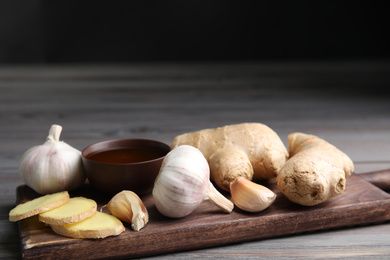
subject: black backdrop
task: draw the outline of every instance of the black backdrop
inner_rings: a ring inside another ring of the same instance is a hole
[[[386,59],[390,58],[388,34],[389,4],[385,1],[219,1],[207,0],[189,1],[184,0],[166,1],[65,1],[42,0],[38,1],[28,0],[0,1],[0,63],[16,63],[31,62],[46,63],[69,62],[104,62],[200,60],[287,60],[340,59]]]

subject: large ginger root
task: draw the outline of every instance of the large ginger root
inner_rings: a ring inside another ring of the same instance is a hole
[[[318,137],[301,133],[293,133],[288,136],[289,149],[290,157],[278,174],[276,179],[278,187],[287,198],[293,202],[303,205],[308,206],[316,205],[325,201],[341,193],[345,190],[346,179],[354,170],[354,166],[352,161],[349,157],[334,146],[322,139]]]
[[[171,145],[172,149],[180,145],[190,145],[199,149],[207,160],[210,167],[210,178],[215,182],[217,186],[227,191],[233,192],[241,188],[240,195],[254,185],[248,186],[235,181],[238,177],[243,177],[249,180],[256,180],[267,179],[275,177],[278,172],[287,160],[288,153],[284,145],[277,134],[267,126],[259,123],[245,123],[243,124],[230,125],[213,129],[207,129],[195,132],[185,134],[175,137]],[[254,197],[257,192],[249,192],[247,196],[232,196],[234,203],[240,208],[247,211],[252,211],[240,202],[234,200],[235,197],[250,197],[254,200],[264,201],[264,198]],[[267,203],[271,204],[276,197],[273,195],[266,198]],[[235,187],[231,189],[233,182]]]

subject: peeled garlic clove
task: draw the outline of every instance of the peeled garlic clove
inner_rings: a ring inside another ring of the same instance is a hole
[[[272,191],[266,187],[255,183],[243,177],[239,177],[233,181],[230,185],[231,198],[235,205],[241,209],[245,211],[252,212],[258,212],[263,210],[270,206],[274,202],[276,198],[276,194]]]
[[[127,223],[131,224],[132,230],[138,231],[144,227],[148,223],[149,219],[148,212],[142,201],[137,194],[131,191],[125,190],[120,192],[113,197],[106,206],[111,213],[113,215],[119,219]]]

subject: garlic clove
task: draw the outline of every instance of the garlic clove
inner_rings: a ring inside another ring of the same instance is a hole
[[[255,183],[243,177],[239,177],[234,180],[230,185],[231,197],[235,205],[239,208],[245,211],[252,212],[258,212],[263,210],[270,206],[274,202],[276,198],[276,194],[272,191],[266,187]]]
[[[131,191],[125,190],[120,192],[113,197],[106,206],[112,215],[116,216],[120,220],[130,224],[133,230],[138,231],[144,227],[148,223],[149,217],[148,212],[144,204],[137,194]]]
[[[234,206],[234,205],[231,201],[226,198],[215,188],[211,182],[210,181],[209,191],[207,195],[209,200],[216,205],[221,208],[224,212],[229,213],[233,210]]]

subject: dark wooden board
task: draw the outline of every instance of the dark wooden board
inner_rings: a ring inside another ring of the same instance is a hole
[[[390,220],[390,195],[358,176],[354,175],[347,179],[347,187],[345,193],[320,205],[309,207],[299,206],[288,201],[278,190],[274,182],[270,181],[263,183],[275,191],[278,196],[274,204],[264,211],[257,213],[247,213],[235,208],[231,214],[222,213],[215,205],[205,200],[197,210],[187,217],[180,219],[172,219],[162,216],[154,206],[153,199],[150,195],[142,198],[149,211],[150,221],[146,227],[138,232],[132,231],[130,227],[126,224],[126,231],[119,236],[96,240],[73,239],[57,235],[48,227],[39,222],[36,217],[20,221],[19,226],[23,257],[25,259],[38,259],[42,258],[63,259],[91,259],[130,258],[148,256],[210,247],[287,235],[337,228],[378,223]],[[96,192],[87,185],[79,190],[71,192],[71,196],[83,196],[95,199],[100,207],[108,202],[110,197]],[[17,203],[35,198],[39,195],[26,186],[17,187]]]

